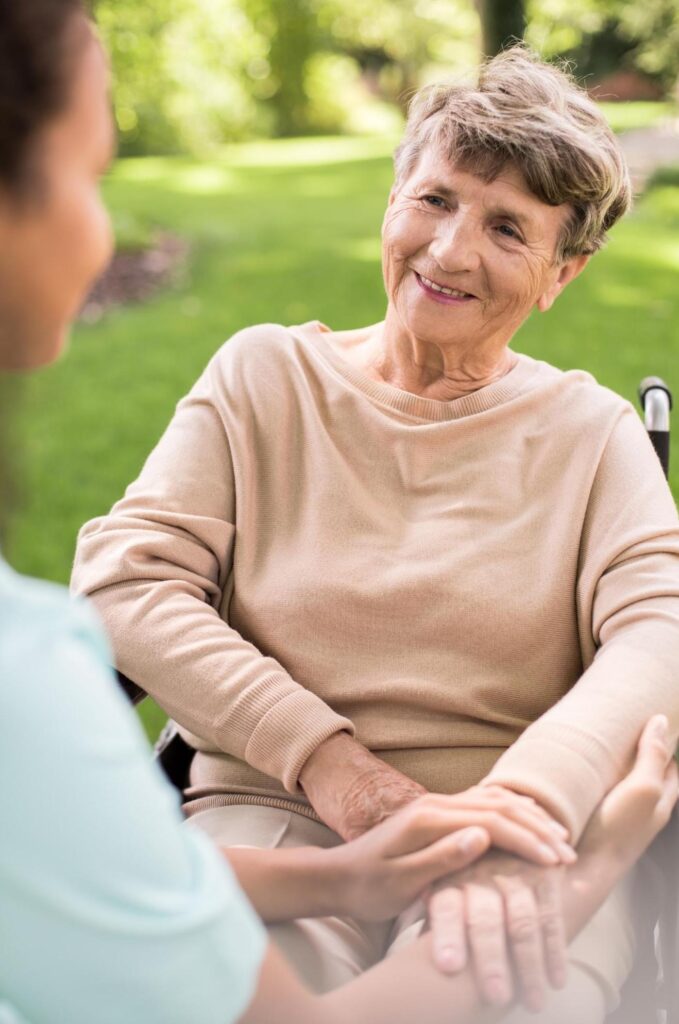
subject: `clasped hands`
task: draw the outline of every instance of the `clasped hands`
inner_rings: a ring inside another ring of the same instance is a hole
[[[371,920],[397,915],[412,900],[423,895],[427,901],[435,964],[445,973],[456,973],[468,965],[474,970],[480,995],[491,1005],[507,1005],[516,993],[528,1009],[539,1010],[544,1002],[547,986],[562,987],[566,980],[566,942],[561,903],[561,871],[576,860],[566,829],[530,798],[495,785],[477,786],[455,796],[430,794],[342,733],[321,746],[306,767],[300,779],[309,799],[323,820],[346,840],[356,840],[347,847],[360,870],[356,878],[356,916]],[[367,868],[361,845],[386,838],[391,842],[391,854],[379,857],[374,863],[375,873]],[[405,857],[411,867],[405,872]]]

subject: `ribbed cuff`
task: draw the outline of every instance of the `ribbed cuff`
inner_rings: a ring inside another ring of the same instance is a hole
[[[353,735],[355,730],[352,721],[337,714],[317,696],[304,688],[299,687],[280,698],[261,719],[249,737],[245,750],[245,760],[252,766],[281,781],[289,793],[300,794],[298,776],[305,763],[317,747],[335,733],[345,731]]]

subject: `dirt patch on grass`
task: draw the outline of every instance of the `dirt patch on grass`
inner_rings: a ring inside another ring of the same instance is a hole
[[[155,238],[152,246],[142,249],[123,250],[116,252],[108,268],[95,284],[78,316],[84,322],[93,323],[99,320],[108,309],[125,305],[138,304],[147,301],[159,292],[168,288],[178,287],[185,280],[190,246],[184,239],[169,233],[160,233]]]

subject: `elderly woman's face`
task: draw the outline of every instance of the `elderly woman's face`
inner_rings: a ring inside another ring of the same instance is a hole
[[[425,150],[413,172],[391,195],[383,226],[383,272],[390,305],[406,330],[425,342],[499,349],[506,344],[534,306],[546,311],[562,288],[587,262],[584,256],[561,265],[555,262],[556,243],[568,213],[567,206],[551,207],[530,193],[517,169],[508,167],[491,183],[456,168],[435,149]]]

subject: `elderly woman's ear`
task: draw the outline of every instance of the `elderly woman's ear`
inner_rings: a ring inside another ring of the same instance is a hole
[[[543,313],[550,309],[555,300],[565,287],[583,271],[590,259],[590,255],[578,255],[556,266],[554,281],[537,300],[536,305],[537,309]]]

